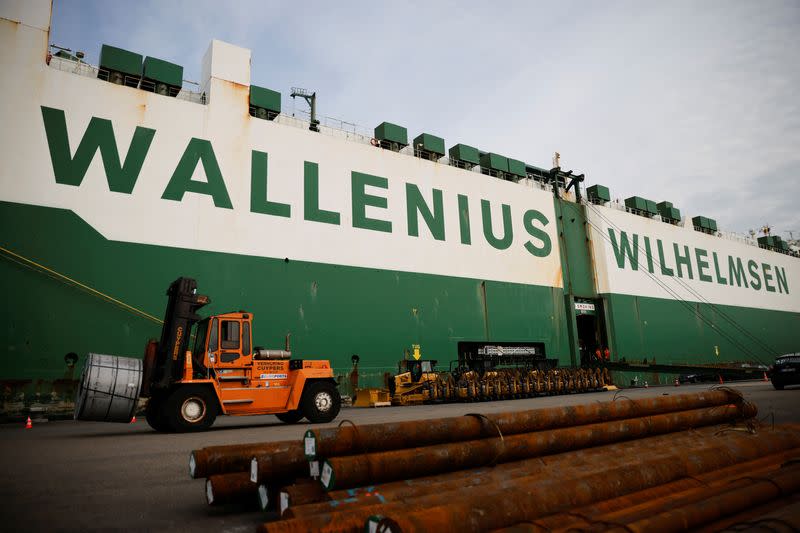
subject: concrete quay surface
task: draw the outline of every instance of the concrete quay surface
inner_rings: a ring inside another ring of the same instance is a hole
[[[204,446],[300,439],[310,424],[285,425],[272,416],[251,417],[219,417],[209,432],[188,434],[157,434],[142,419],[133,424],[56,421],[34,424],[33,429],[25,430],[23,424],[0,424],[0,458],[4,480],[0,487],[0,529],[7,531],[205,531],[251,532],[266,515],[246,505],[220,508],[206,506],[203,481],[188,478],[188,460],[190,451]],[[457,416],[469,413],[495,413],[612,400],[614,391],[481,403],[465,403],[369,409],[345,408],[331,427],[345,419],[360,424]],[[730,384],[758,407],[758,418],[770,423],[800,423],[800,387],[777,391],[767,382],[742,382]],[[627,389],[618,393],[632,399],[707,390],[710,385]]]

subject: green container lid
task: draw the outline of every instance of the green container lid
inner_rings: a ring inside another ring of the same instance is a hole
[[[145,58],[143,66],[143,77],[149,80],[164,83],[173,87],[181,87],[183,79],[183,67],[176,64],[148,56]]]
[[[525,163],[519,160],[508,158],[508,172],[513,175],[521,177],[526,177],[527,173],[526,172]]]
[[[404,146],[408,146],[408,137],[406,128],[398,125],[386,122],[384,122],[375,128],[374,133],[375,137],[380,140],[396,143]]]
[[[103,44],[101,48],[99,66],[103,69],[121,72],[130,76],[141,77],[143,60],[142,55],[109,45]]]
[[[505,157],[495,153],[486,153],[481,155],[480,160],[480,164],[482,167],[502,172],[509,172],[508,163],[508,159]]]
[[[658,208],[660,212],[662,209],[666,209],[674,207],[672,203],[668,201],[662,201],[657,204],[657,208]]]
[[[269,89],[253,85],[251,85],[249,99],[250,105],[268,110],[277,113],[281,113],[281,95],[279,92]]]
[[[457,144],[449,149],[449,155],[451,159],[462,161],[474,164],[480,164],[480,154],[478,149],[464,144]]]
[[[587,193],[589,197],[605,201],[607,202],[611,200],[610,193],[609,189],[602,185],[596,184],[587,188]]]
[[[445,141],[441,138],[427,133],[423,133],[414,138],[414,145],[415,149],[421,149],[441,156],[445,155]]]

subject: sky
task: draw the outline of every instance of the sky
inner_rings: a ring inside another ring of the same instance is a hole
[[[300,86],[317,91],[319,114],[352,122],[369,131],[384,120],[406,126],[411,138],[424,131],[445,138],[447,146],[463,143],[550,169],[554,151],[561,153],[561,167],[586,174],[585,186],[597,183],[609,186],[613,199],[638,195],[655,201],[670,200],[686,215],[703,215],[716,219],[721,230],[745,233],[769,223],[774,234],[800,236],[800,1],[678,1],[445,1],[365,2],[344,0],[292,2],[272,1],[141,0],[137,2],[54,0],[51,43],[86,52],[88,62],[96,63],[103,42],[184,65],[184,79],[199,81],[202,57],[213,37],[253,50],[251,83],[281,91],[285,108],[291,109],[290,87]]]

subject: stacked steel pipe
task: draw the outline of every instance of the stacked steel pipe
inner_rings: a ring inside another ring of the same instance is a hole
[[[189,468],[193,477],[207,476],[207,500],[211,505],[246,499],[256,501],[275,518],[258,526],[259,531],[359,531],[373,528],[380,531],[480,531],[504,528],[509,531],[540,531],[559,529],[681,530],[714,524],[733,525],[729,514],[750,521],[768,513],[780,513],[800,487],[800,431],[797,426],[761,427],[754,422],[755,408],[733,390],[723,388],[695,394],[670,395],[634,400],[620,397],[613,401],[537,410],[357,426],[343,423],[339,427],[308,430],[300,441],[207,448],[193,452]]]

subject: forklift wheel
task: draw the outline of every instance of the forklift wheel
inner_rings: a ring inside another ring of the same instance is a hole
[[[162,397],[154,396],[149,399],[146,406],[145,413],[146,420],[152,429],[158,432],[170,432],[170,427],[164,413],[164,402]]]
[[[275,415],[279,420],[287,424],[294,424],[300,421],[305,415],[299,410],[293,410],[283,413],[279,413]]]
[[[301,410],[307,419],[312,423],[324,423],[329,422],[337,416],[340,410],[341,402],[341,397],[335,384],[325,381],[316,381],[307,384],[304,389],[301,401]]]
[[[165,416],[172,430],[176,432],[202,431],[208,429],[214,422],[218,412],[217,401],[208,388],[200,386],[180,386],[167,399],[164,405]]]

